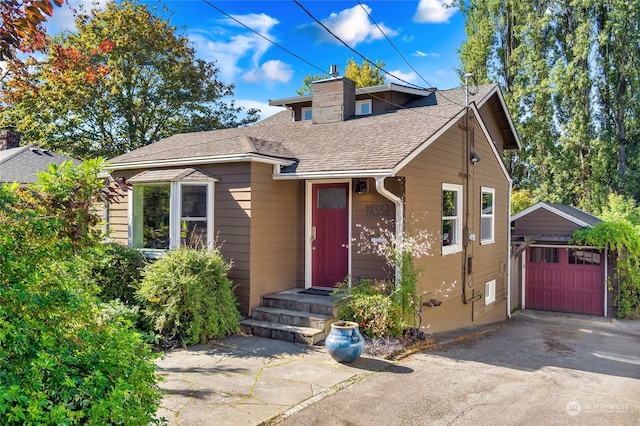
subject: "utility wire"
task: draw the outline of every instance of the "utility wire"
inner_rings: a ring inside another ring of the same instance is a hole
[[[326,73],[326,70],[324,70],[303,58],[282,46],[255,30],[245,24],[231,15],[216,6],[207,0],[202,0],[203,2],[234,21],[262,38],[268,42],[272,44],[310,66],[318,70],[323,73]]]
[[[427,86],[433,87],[409,62],[401,52],[395,45],[382,29],[373,18],[364,6],[359,0],[356,1],[367,15],[368,17],[393,48],[399,55],[408,66],[425,82]],[[452,100],[441,94],[441,96],[449,101],[458,105],[462,106],[463,105]]]
[[[213,4],[207,0],[201,0],[206,4],[213,8],[220,13],[226,16],[245,28],[259,36],[265,40],[301,61],[318,70],[325,75],[326,71],[284,47],[250,27],[223,10]],[[408,108],[390,101],[381,97],[375,95],[371,93],[367,94],[372,97],[400,109],[405,109],[417,114],[440,118],[450,118],[447,116],[443,116],[427,112],[423,110],[418,111],[412,108]],[[367,92],[362,88],[356,88],[356,90],[366,94]],[[433,91],[436,89],[426,89],[413,84],[415,86],[422,90],[429,90]],[[458,103],[446,98],[454,104],[462,105]],[[386,73],[392,75],[384,70],[380,69]],[[440,90],[440,95],[444,97]]]
[[[325,25],[319,20],[309,11],[297,0],[292,1],[298,6],[310,17],[319,25],[323,28],[337,40],[350,50],[367,62],[376,68],[380,70],[386,74],[402,82],[415,87],[422,89],[426,89],[416,84],[409,82],[394,75],[384,69],[364,56],[356,50],[350,46],[338,36],[334,33]]]

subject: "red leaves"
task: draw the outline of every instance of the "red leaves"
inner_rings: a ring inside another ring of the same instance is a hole
[[[26,52],[33,52],[34,46],[38,43],[34,41],[38,35],[42,35],[44,32],[42,25],[53,13],[53,5],[60,7],[64,0],[44,0],[3,0],[0,4],[0,14],[2,17],[2,24],[0,27],[0,60],[10,59],[14,57],[14,49],[20,49]]]
[[[106,40],[105,40],[99,44],[99,49],[104,53],[110,53],[114,46],[114,42],[112,40],[108,39]]]

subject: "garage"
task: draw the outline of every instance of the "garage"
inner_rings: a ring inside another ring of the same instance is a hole
[[[527,308],[533,309],[604,316],[605,287],[604,282],[604,257],[601,250],[591,248],[587,249],[575,247],[531,246],[527,251],[525,304]]]
[[[596,247],[579,247],[570,244],[571,235],[578,229],[594,226],[600,223],[600,219],[571,206],[545,203],[539,203],[512,216],[512,265],[520,270],[511,273],[512,288],[516,289],[521,299],[519,308],[604,316],[613,311],[612,300],[606,289],[607,269],[607,251]]]

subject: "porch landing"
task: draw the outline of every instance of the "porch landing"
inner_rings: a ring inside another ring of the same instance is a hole
[[[300,288],[294,288],[263,296],[261,306],[254,308],[251,312],[250,318],[241,321],[241,328],[244,333],[286,341],[303,343],[313,345],[324,340],[329,331],[337,310],[334,305],[335,297],[328,296],[300,293],[306,289]]]

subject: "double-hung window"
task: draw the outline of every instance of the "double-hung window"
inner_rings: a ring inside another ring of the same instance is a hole
[[[173,249],[183,246],[196,247],[213,247],[213,182],[190,182],[154,182],[133,184],[133,192],[130,205],[130,245],[135,248],[139,248],[149,252]]]
[[[442,188],[442,255],[458,252],[462,250],[462,186],[460,185],[443,183]]]
[[[481,228],[481,244],[494,243],[495,203],[495,189],[491,188],[481,187]]]

